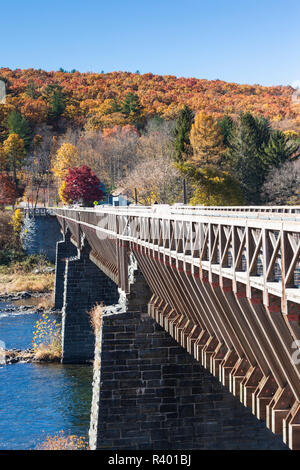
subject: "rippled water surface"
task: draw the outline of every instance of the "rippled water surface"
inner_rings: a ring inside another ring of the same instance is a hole
[[[19,363],[10,365],[0,365],[0,449],[33,449],[49,435],[55,434],[63,429],[67,435],[69,433],[83,436],[87,436],[89,426],[90,408],[92,392],[92,367],[81,365],[41,364],[31,364]],[[7,348],[26,348],[31,347],[32,333],[35,323],[40,316],[33,313],[22,313],[18,312],[6,313],[7,304],[0,304],[0,340],[5,342]]]

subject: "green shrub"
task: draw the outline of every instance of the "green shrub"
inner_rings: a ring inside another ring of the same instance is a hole
[[[12,217],[12,213],[8,211],[1,211],[0,214],[0,265],[9,265],[12,263],[23,260],[26,255],[21,246],[20,242],[19,237],[16,236],[11,223]]]

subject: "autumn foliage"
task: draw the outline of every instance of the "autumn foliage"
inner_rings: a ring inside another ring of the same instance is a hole
[[[0,171],[9,176],[16,186],[18,196],[32,206],[42,202],[49,205],[58,203],[57,192],[63,203],[90,204],[103,198],[98,176],[109,192],[125,193],[132,202],[137,194],[139,203],[150,204],[154,202],[172,204],[183,200],[182,179],[186,177],[187,199],[191,204],[262,204],[261,191],[271,169],[299,157],[300,147],[300,105],[293,101],[294,88],[279,86],[242,85],[213,80],[123,72],[101,73],[86,73],[59,71],[27,70],[0,68],[0,79],[6,83],[6,103],[0,106]]]
[[[26,69],[11,70],[7,68],[1,68],[0,77],[6,81],[7,91],[7,100],[1,111],[3,118],[13,110],[18,110],[32,125],[53,120],[53,116],[61,117],[73,124],[95,128],[103,128],[129,124],[137,120],[142,121],[144,116],[158,115],[166,119],[175,119],[182,108],[187,104],[195,113],[204,110],[216,117],[226,114],[237,116],[242,112],[250,112],[263,115],[271,120],[277,121],[295,118],[295,112],[291,98],[294,90],[290,87],[277,86],[267,87],[256,85],[242,85],[216,80],[176,77],[171,75],[161,76],[148,73],[142,75],[126,72],[113,72],[105,74],[54,71],[48,72],[42,70]],[[135,101],[137,96],[139,103]]]
[[[192,162],[197,166],[210,163],[217,163],[225,150],[223,143],[223,136],[220,128],[216,120],[213,119],[213,116],[202,111],[195,116],[195,120],[192,126],[190,136],[190,140],[193,150]]]
[[[14,182],[11,177],[4,173],[0,173],[0,205],[14,205],[17,198],[17,193],[16,186]]]
[[[54,175],[59,179],[63,179],[67,174],[69,168],[77,166],[79,163],[79,157],[77,148],[73,145],[69,143],[64,143],[57,151],[55,157],[52,169]]]
[[[103,197],[103,192],[99,185],[101,185],[100,181],[97,177],[91,170],[89,167],[84,165],[80,167],[70,168],[67,174],[63,183],[63,187],[61,191],[61,197],[64,202],[73,203],[80,203],[85,205],[89,205],[95,201],[100,201]]]

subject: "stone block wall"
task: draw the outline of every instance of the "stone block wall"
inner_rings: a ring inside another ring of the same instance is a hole
[[[88,313],[95,304],[103,302],[106,305],[117,303],[119,295],[117,287],[114,282],[103,273],[89,258],[89,249],[82,248],[79,253],[79,257],[67,259],[66,263],[64,279],[64,300],[62,320],[62,363],[84,363],[93,359],[94,355],[95,340],[93,331]]]
[[[62,236],[59,223],[56,217],[51,215],[44,215],[42,216],[37,215],[33,216],[26,216],[23,221],[22,226],[21,235],[22,247],[28,255],[35,254],[44,254],[50,261],[54,263],[56,258],[56,243],[62,239]]]
[[[124,311],[131,311],[148,312],[148,303],[152,295],[150,288],[146,282],[144,277],[142,273],[137,264],[137,262],[133,254],[130,254],[128,266],[129,293],[125,294],[122,290],[119,289],[119,303]]]
[[[145,313],[135,312],[128,312],[103,315],[101,330],[96,341],[90,435],[90,449],[109,449],[114,450],[129,449],[285,449],[281,439],[266,429],[264,422],[259,421],[234,397],[163,329]]]
[[[64,290],[64,283],[66,260],[72,257],[76,257],[78,251],[74,244],[70,240],[70,232],[67,232],[65,236],[63,241],[57,242],[56,247],[56,265],[55,276],[54,299],[54,303],[55,309],[60,310],[63,308]]]

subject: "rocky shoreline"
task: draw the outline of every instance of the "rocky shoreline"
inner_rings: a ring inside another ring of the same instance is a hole
[[[18,349],[12,349],[10,350],[6,350],[2,353],[3,357],[3,361],[5,365],[11,364],[22,363],[48,363],[59,362],[59,360],[57,359],[36,359],[35,356],[33,349],[20,350]]]
[[[23,291],[23,292],[14,293],[4,294],[0,294],[0,302],[7,302],[5,301],[11,302],[26,299],[33,298],[41,298],[45,296],[45,293],[32,293],[27,291]]]
[[[21,350],[17,349],[12,349],[10,350],[6,350],[2,353],[4,360],[4,364],[14,364],[18,362],[29,362],[33,361],[34,353],[32,349]]]
[[[11,303],[16,302],[21,300],[36,299],[42,299],[49,293],[32,293],[25,291],[23,292],[14,293],[6,294],[0,294],[0,302],[5,303]],[[21,311],[25,313],[26,311],[30,311],[30,313],[56,313],[58,314],[62,312],[54,308],[50,308],[38,307],[36,305],[32,305],[12,305],[5,307],[5,311],[8,312]]]

